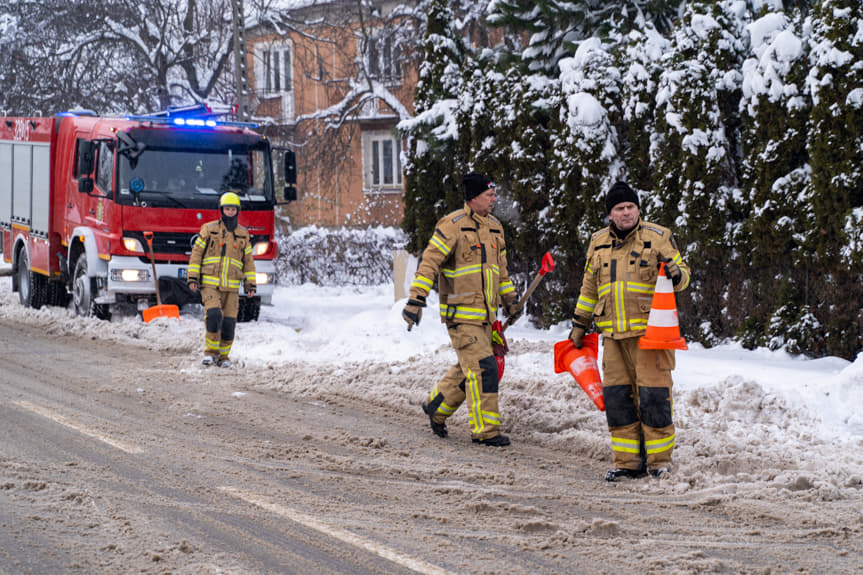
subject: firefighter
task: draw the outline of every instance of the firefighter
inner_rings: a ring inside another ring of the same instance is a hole
[[[432,431],[441,438],[448,436],[445,422],[467,398],[472,442],[497,447],[510,445],[510,438],[499,433],[501,420],[498,407],[498,368],[492,349],[492,323],[496,320],[498,307],[502,305],[508,316],[517,316],[521,311],[515,289],[508,275],[506,247],[502,224],[490,213],[497,198],[494,184],[484,175],[472,173],[463,177],[465,206],[439,220],[422,257],[410,289],[410,297],[402,313],[410,329],[414,324],[419,325],[428,294],[438,277],[441,321],[445,324],[458,360],[431,391],[427,402],[421,406],[429,418]]]
[[[200,290],[205,312],[205,354],[202,363],[206,366],[215,364],[221,367],[231,367],[229,354],[234,339],[239,298],[238,291],[242,283],[247,297],[254,297],[256,289],[256,274],[249,231],[237,223],[240,206],[240,198],[235,192],[227,192],[222,195],[219,202],[221,218],[203,225],[194,244],[188,268],[188,285],[194,291]]]
[[[675,350],[642,350],[637,341],[645,333],[660,262],[666,262],[666,274],[671,280],[675,291],[683,291],[688,285],[691,271],[683,261],[669,229],[640,220],[639,197],[625,182],[616,182],[607,193],[605,203],[610,225],[593,234],[588,247],[581,291],[573,314],[570,338],[577,349],[581,348],[583,337],[593,322],[603,335],[603,385],[607,422],[611,437],[614,466],[604,477],[609,482],[622,477],[635,478],[650,474],[656,478],[670,474],[675,433],[672,417],[671,371],[675,365]]]

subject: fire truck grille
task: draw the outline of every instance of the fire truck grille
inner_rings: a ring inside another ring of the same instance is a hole
[[[157,254],[165,254],[190,255],[192,248],[192,244],[193,238],[198,234],[192,233],[160,232],[154,232],[153,237],[153,251]],[[139,240],[147,251],[149,256],[149,249],[147,245],[146,240],[142,232],[124,232],[125,237],[133,237]]]

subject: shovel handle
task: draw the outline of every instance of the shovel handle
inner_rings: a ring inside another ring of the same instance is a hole
[[[519,306],[522,310],[527,300],[537,287],[539,283],[546,274],[554,269],[555,264],[551,255],[550,252],[546,252],[543,257],[541,268],[519,301]],[[512,318],[507,318],[506,322],[503,325],[501,331],[505,330],[512,322]]]
[[[145,231],[143,234],[148,245],[152,268],[157,299],[157,305],[161,306],[161,301],[157,275],[153,248],[152,242],[153,240],[153,232],[149,231]]]

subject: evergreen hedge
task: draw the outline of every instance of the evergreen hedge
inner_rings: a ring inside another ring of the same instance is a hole
[[[732,338],[751,348],[762,346],[815,356],[834,355],[853,360],[863,345],[863,26],[859,0],[786,3],[786,10],[770,10],[769,4],[722,1],[688,3],[678,12],[676,2],[647,3],[642,21],[613,2],[607,3],[605,17],[591,26],[576,14],[558,18],[545,17],[566,9],[561,3],[496,1],[488,20],[504,27],[507,48],[472,49],[458,37],[455,16],[443,0],[431,0],[425,67],[417,94],[418,121],[402,125],[410,147],[405,225],[413,252],[422,250],[440,216],[461,206],[459,175],[472,169],[489,174],[498,184],[501,199],[495,213],[506,223],[511,271],[523,288],[531,280],[545,251],[552,251],[558,266],[533,297],[528,309],[543,327],[569,318],[577,298],[590,234],[605,225],[604,193],[616,179],[625,179],[641,193],[643,218],[670,227],[693,273],[692,286],[678,298],[683,336],[708,346]]]

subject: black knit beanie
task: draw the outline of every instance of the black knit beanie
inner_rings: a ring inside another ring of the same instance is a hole
[[[477,173],[469,173],[464,176],[462,180],[464,188],[464,196],[465,202],[468,202],[481,194],[490,188],[494,188],[494,185],[490,179],[484,175]]]
[[[633,202],[637,207],[641,207],[638,196],[629,185],[622,181],[618,181],[608,191],[605,198],[605,204],[607,213],[610,213],[613,207],[622,202]]]

